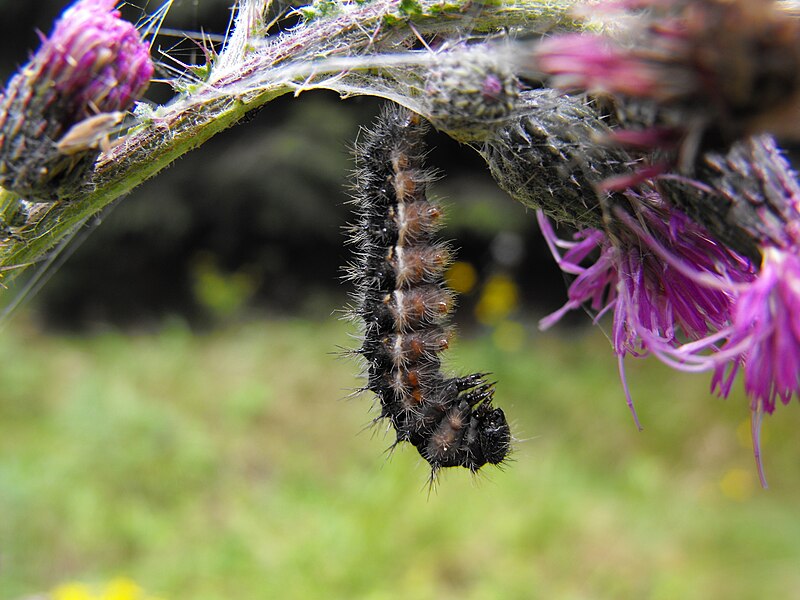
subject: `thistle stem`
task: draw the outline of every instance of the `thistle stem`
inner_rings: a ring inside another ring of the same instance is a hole
[[[335,77],[337,73],[325,70],[327,57],[349,57],[367,54],[376,57],[372,67],[380,66],[380,52],[399,52],[405,48],[400,44],[420,33],[462,35],[466,31],[484,35],[503,30],[548,31],[580,28],[568,12],[579,0],[503,0],[486,2],[477,9],[471,0],[441,1],[376,0],[365,4],[342,5],[331,15],[312,17],[310,21],[276,36],[267,37],[248,21],[248,43],[243,45],[239,35],[235,50],[240,54],[232,60],[225,49],[212,66],[207,80],[191,85],[189,90],[167,104],[137,115],[128,132],[118,143],[100,157],[87,181],[65,192],[56,203],[47,205],[23,226],[15,229],[0,249],[0,273],[8,279],[42,258],[81,223],[162,170],[178,158],[239,121],[248,113],[287,93],[297,93],[306,87],[325,87],[323,77]],[[0,188],[0,215],[18,201],[16,195]],[[240,11],[249,9],[251,0],[243,0]],[[341,63],[334,60],[331,65],[341,70]]]

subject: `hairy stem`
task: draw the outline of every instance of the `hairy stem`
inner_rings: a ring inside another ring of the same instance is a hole
[[[581,27],[571,19],[569,10],[578,0],[493,0],[478,6],[470,0],[375,0],[369,3],[336,6],[322,15],[316,5],[311,6],[310,20],[292,30],[268,38],[247,18],[248,34],[236,37],[236,46],[226,48],[214,61],[205,81],[190,82],[188,90],[166,105],[139,113],[127,135],[100,157],[89,179],[73,190],[69,190],[54,204],[34,205],[25,224],[13,227],[0,250],[0,273],[12,276],[43,257],[63,239],[88,219],[144,181],[157,174],[170,163],[278,96],[308,87],[324,87],[324,77],[333,78],[342,70],[341,59],[357,56],[375,56],[371,66],[380,65],[380,53],[398,53],[408,48],[406,42],[419,33],[463,36],[465,32],[483,36],[503,30],[520,30],[538,32]],[[0,216],[10,225],[9,214],[16,212],[20,200],[13,194],[0,188]],[[252,16],[253,1],[245,0],[239,10]]]

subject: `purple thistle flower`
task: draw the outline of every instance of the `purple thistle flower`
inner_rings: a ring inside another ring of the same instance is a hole
[[[800,109],[800,24],[771,0],[646,0],[616,3],[617,8],[649,8],[632,20],[633,26],[616,39],[590,34],[573,34],[544,39],[536,49],[536,64],[560,88],[606,92],[614,96],[611,127],[599,140],[641,160],[630,172],[608,176],[594,184],[595,191],[607,194],[604,224],[581,223],[573,241],[559,240],[546,218],[540,214],[541,228],[560,267],[575,276],[566,305],[540,322],[548,328],[567,311],[586,305],[599,315],[613,313],[612,339],[629,408],[634,409],[624,374],[624,357],[652,354],[675,369],[694,372],[711,371],[711,389],[726,398],[740,372],[751,404],[754,454],[762,484],[766,485],[760,451],[760,426],[764,414],[773,412],[778,399],[785,403],[800,392],[800,233],[800,190],[794,173],[770,135],[749,135],[760,130],[795,136],[797,119],[786,116]]]
[[[611,2],[607,9],[648,8],[632,14],[625,29],[617,29],[614,37],[586,34],[567,34],[546,39],[538,45],[534,55],[535,68],[554,77],[551,84],[565,89],[607,93],[619,100],[649,102],[660,109],[650,123],[633,122],[645,130],[637,135],[646,140],[664,143],[663,149],[676,150],[675,139],[680,133],[685,139],[680,167],[688,167],[701,142],[724,147],[745,136],[762,132],[797,138],[800,130],[796,124],[800,101],[800,22],[774,0],[647,0],[640,2]],[[635,145],[641,144],[636,135],[629,135]],[[619,118],[626,125],[624,106]]]
[[[665,95],[669,92],[670,81],[661,77],[658,70],[627,51],[618,47],[610,40],[600,35],[573,33],[547,38],[538,45],[536,51],[536,67],[545,73],[552,76],[551,85],[569,91],[584,91],[601,92],[639,97],[649,97]]]
[[[574,242],[559,240],[545,215],[539,213],[540,226],[557,261],[565,272],[578,275],[569,288],[569,300],[563,308],[541,321],[542,328],[550,327],[567,311],[586,304],[600,316],[613,311],[612,343],[619,360],[619,367],[628,404],[633,412],[633,403],[625,380],[623,359],[628,354],[639,357],[652,353],[671,366],[684,370],[710,370],[716,365],[707,355],[731,331],[732,309],[737,286],[753,280],[754,271],[750,261],[725,248],[710,237],[705,230],[677,211],[670,211],[653,195],[636,199],[637,220],[618,210],[618,226],[610,233],[597,230],[584,230],[577,233]],[[588,267],[582,264],[596,251],[594,262]],[[563,256],[558,248],[568,249]]]
[[[98,146],[122,116],[145,91],[153,72],[148,45],[143,43],[135,26],[121,19],[114,0],[77,0],[60,18],[49,37],[43,38],[40,48],[10,81],[0,100],[0,185],[30,199],[52,201],[58,198],[60,190],[80,181],[99,155]]]
[[[561,269],[576,276],[569,289],[569,301],[559,310],[541,321],[542,328],[550,327],[568,311],[586,305],[598,313],[595,322],[602,314],[613,312],[612,339],[628,404],[639,426],[625,379],[623,359],[628,354],[638,357],[653,354],[671,367],[685,371],[713,371],[711,389],[726,398],[738,373],[743,372],[745,391],[751,400],[753,448],[761,484],[766,486],[760,446],[760,429],[763,415],[774,412],[778,399],[786,405],[794,395],[800,398],[800,253],[795,245],[762,247],[763,260],[759,271],[751,261],[715,241],[706,230],[674,209],[669,210],[651,194],[638,199],[635,216],[617,209],[614,232],[586,229],[575,234],[574,241],[559,240],[548,219],[539,212],[540,227]],[[787,237],[794,233],[792,226],[787,226]]]
[[[755,273],[750,261],[720,245],[702,228],[677,211],[668,209],[653,196],[640,198],[635,207],[638,221],[618,210],[618,224],[612,233],[585,229],[576,234],[576,242],[566,242],[558,239],[546,218],[540,213],[540,225],[550,247],[562,269],[578,276],[570,287],[568,305],[542,321],[542,326],[549,327],[566,311],[587,303],[602,315],[613,307],[622,320],[615,324],[615,349],[618,354],[630,353],[638,356],[654,350],[679,347],[687,341],[700,340],[729,326],[731,322],[731,309],[736,285],[754,280]],[[590,268],[581,265],[596,248],[599,254]],[[562,256],[558,251],[559,247],[569,249]]]
[[[603,231],[591,228],[582,229],[574,234],[574,241],[561,240],[557,236],[550,221],[543,211],[539,210],[537,214],[540,229],[559,267],[566,273],[577,276],[568,289],[568,301],[562,308],[541,320],[540,325],[542,329],[548,329],[561,319],[566,313],[586,305],[597,314],[595,322],[605,313],[613,302],[617,279],[617,274],[612,256],[613,248],[608,242],[608,238]],[[586,267],[581,265],[597,251],[599,255],[590,266]],[[567,249],[562,256],[559,248]]]
[[[589,34],[559,36],[543,41],[536,50],[536,67],[553,76],[552,84],[568,89],[605,92],[614,96],[616,127],[606,138],[621,147],[639,150],[644,162],[632,172],[604,180],[597,189],[630,195],[634,188],[644,197],[631,211],[614,209],[614,230],[581,235],[583,240],[595,239],[599,254],[591,268],[572,263],[568,254],[556,258],[578,276],[571,286],[569,303],[542,323],[548,325],[566,311],[587,302],[595,309],[604,292],[607,304],[600,312],[614,311],[613,342],[624,384],[623,356],[653,354],[673,368],[688,371],[712,371],[711,389],[726,398],[740,372],[751,404],[753,448],[762,485],[766,485],[760,447],[760,429],[763,415],[773,413],[778,400],[787,404],[800,390],[800,193],[794,173],[771,137],[751,135],[762,131],[797,139],[800,89],[800,22],[773,0],[646,0],[613,4],[622,9],[649,8],[630,21],[632,25],[615,39]],[[554,250],[556,242],[551,229],[543,228]],[[648,200],[655,189],[667,202]]]
[[[793,395],[800,395],[800,257],[797,253],[767,247],[764,252],[764,257],[759,277],[741,293],[735,305],[734,320],[734,332],[729,343],[734,348],[747,339],[747,349],[743,352],[745,367],[744,383],[746,391],[751,398],[753,410],[762,410],[770,415],[774,411],[777,398],[787,405]]]
[[[119,10],[113,10],[117,0],[79,0],[64,13],[49,38],[43,40],[42,46],[32,61],[43,65],[42,78],[53,82],[61,100],[65,103],[65,113],[72,111],[76,121],[97,113],[127,110],[141,97],[148,86],[153,70],[148,44],[143,43],[135,27],[130,23],[121,19]]]
[[[756,462],[762,486],[766,487],[760,447],[760,431],[763,415],[774,412],[778,400],[787,405],[793,396],[800,397],[800,256],[795,248],[785,249],[770,247],[763,250],[763,259],[759,275],[750,285],[741,287],[733,308],[733,326],[727,342],[715,358],[716,365],[711,388],[725,398],[730,392],[733,381],[739,371],[743,369],[745,390],[750,399],[752,422],[751,431]]]

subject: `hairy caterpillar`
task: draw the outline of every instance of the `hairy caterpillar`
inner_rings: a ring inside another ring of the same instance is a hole
[[[419,115],[392,105],[383,110],[374,128],[366,132],[356,148],[355,221],[351,226],[350,244],[355,246],[355,261],[347,267],[348,277],[355,282],[353,318],[363,322],[363,343],[356,352],[365,359],[368,382],[364,389],[375,393],[381,404],[380,418],[387,418],[397,432],[397,443],[409,441],[430,464],[434,475],[441,467],[460,466],[476,471],[485,464],[500,464],[510,448],[510,431],[503,411],[492,406],[494,388],[482,372],[460,377],[445,377],[439,355],[448,347],[450,332],[449,319],[454,303],[454,293],[445,286],[443,275],[452,255],[449,246],[435,237],[441,215],[439,207],[427,199],[426,187],[434,175],[423,167],[425,125]]]

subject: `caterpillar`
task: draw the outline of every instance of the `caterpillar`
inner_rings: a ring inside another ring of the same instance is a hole
[[[364,358],[367,384],[363,389],[373,392],[379,400],[381,412],[376,420],[387,419],[396,432],[395,445],[409,441],[432,467],[432,481],[439,469],[458,465],[475,472],[485,464],[501,464],[509,452],[511,435],[503,410],[492,406],[495,385],[487,381],[485,372],[449,378],[442,373],[440,355],[448,346],[452,331],[450,320],[456,297],[444,282],[444,273],[452,258],[451,246],[435,237],[441,225],[441,208],[427,198],[427,187],[435,175],[424,167],[426,124],[419,115],[392,104],[383,109],[374,127],[365,131],[355,148],[356,165],[353,198],[355,220],[350,226],[349,244],[355,247],[355,259],[345,268],[347,277],[354,282],[353,304],[349,315],[363,325],[362,345],[354,352]]]

